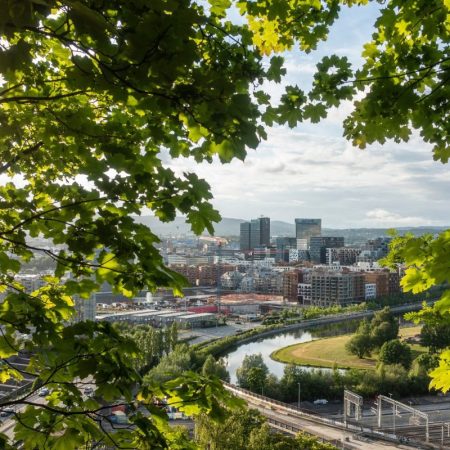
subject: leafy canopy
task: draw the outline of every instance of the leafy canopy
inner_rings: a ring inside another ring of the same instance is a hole
[[[448,161],[448,67],[449,4],[447,0],[383,1],[373,40],[365,46],[363,68],[355,72],[345,57],[330,55],[319,63],[310,92],[288,85],[279,102],[274,102],[264,89],[267,81],[280,82],[286,73],[280,53],[297,46],[306,53],[314,50],[337,18],[341,7],[367,4],[367,0],[268,0],[254,1],[210,0],[208,4],[186,0],[77,0],[0,0],[0,176],[0,282],[5,298],[0,307],[2,334],[0,338],[1,380],[26,376],[5,359],[22,351],[33,352],[26,373],[35,377],[32,393],[42,384],[53,389],[46,405],[35,404],[29,394],[0,404],[25,406],[15,427],[16,437],[37,448],[76,448],[91,441],[142,448],[161,448],[178,445],[173,440],[152,400],[161,395],[186,406],[190,413],[203,411],[217,417],[226,396],[218,383],[187,374],[177,381],[143,388],[136,398],[134,388],[143,384],[134,364],[140,351],[132,341],[105,324],[84,322],[68,325],[75,317],[74,303],[89,297],[106,281],[116,291],[129,296],[141,289],[168,286],[179,292],[186,280],[165,267],[156,246],[159,238],[131,217],[146,207],[163,221],[171,221],[177,213],[185,214],[194,232],[211,231],[220,214],[210,204],[211,195],[208,184],[193,173],[174,174],[166,162],[172,158],[189,157],[202,161],[242,159],[266,137],[265,127],[277,124],[294,127],[303,120],[320,121],[331,107],[360,93],[353,112],[345,122],[345,134],[359,146],[388,139],[408,140],[412,127],[434,146],[434,159]],[[90,378],[96,382],[96,396],[109,402],[124,401],[132,408],[133,429],[124,429],[112,436],[102,431],[98,419],[104,405],[97,399],[85,399],[74,379]],[[28,293],[17,276],[23,264],[43,255],[53,258],[56,268],[42,288]],[[240,23],[230,21],[228,13],[233,8],[242,15]],[[140,411],[144,405],[153,413],[150,420]],[[48,238],[50,247],[31,239]],[[3,435],[1,446],[9,439]]]

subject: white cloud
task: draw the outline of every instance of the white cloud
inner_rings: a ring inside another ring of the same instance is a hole
[[[416,226],[420,224],[423,225],[434,225],[433,221],[425,219],[421,217],[404,217],[397,213],[391,212],[381,208],[377,208],[367,212],[366,216],[369,220],[369,222],[377,226],[389,227],[404,226]]]
[[[291,221],[296,217],[322,217],[324,227],[374,227],[420,225],[428,224],[449,225],[450,165],[443,165],[432,160],[431,146],[423,142],[418,133],[414,133],[408,143],[395,144],[392,140],[383,145],[373,145],[362,151],[354,147],[342,137],[342,120],[352,111],[352,102],[345,102],[339,107],[331,110],[327,119],[318,124],[303,123],[293,130],[283,127],[275,127],[268,130],[268,139],[260,145],[257,151],[250,151],[245,162],[237,161],[222,166],[216,159],[212,164],[197,164],[191,159],[167,160],[171,167],[178,173],[188,170],[194,171],[210,183],[214,197],[213,202],[223,216],[249,218],[264,214],[276,219]],[[352,63],[358,66],[363,43],[371,39],[372,28],[366,24],[373,23],[380,7],[376,4],[358,10],[343,8],[341,21],[331,30],[329,40],[319,44],[317,52],[306,55],[298,50],[286,55],[287,76],[284,84],[296,85],[305,90],[310,87],[316,63],[324,56],[334,53],[348,56]],[[283,84],[268,83],[264,87],[274,100],[280,97],[284,89]]]
[[[388,143],[383,146],[375,145],[363,151],[353,147],[344,138],[320,133],[323,129],[319,124],[314,133],[280,127],[269,130],[267,142],[263,143],[257,151],[250,151],[245,162],[235,161],[222,166],[217,160],[212,164],[196,164],[192,159],[180,159],[171,162],[171,167],[178,173],[191,169],[211,184],[215,205],[224,217],[251,217],[266,214],[275,219],[291,221],[298,216],[321,216],[325,227],[391,226],[422,225],[427,224],[446,225],[448,221],[449,200],[446,194],[450,189],[450,167],[432,161],[430,148],[418,140],[407,144]],[[373,213],[366,215],[367,211],[385,210],[385,215]]]

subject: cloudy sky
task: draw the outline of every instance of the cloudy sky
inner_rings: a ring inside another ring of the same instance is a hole
[[[268,140],[260,145],[257,151],[250,151],[245,162],[235,161],[224,166],[218,163],[197,165],[190,160],[178,160],[171,163],[175,171],[192,170],[210,183],[214,197],[213,203],[223,216],[248,219],[262,215],[292,223],[295,217],[321,217],[324,227],[383,227],[433,225],[450,225],[450,166],[432,161],[431,147],[423,142],[418,135],[407,143],[399,144],[388,142],[383,146],[374,145],[362,151],[354,147],[342,137],[342,121],[351,109],[351,104],[345,104],[330,113],[328,118],[319,124],[304,123],[294,129],[280,127],[268,129]],[[312,56],[296,52],[286,55],[287,84],[297,84],[307,90],[317,62],[326,54],[347,55],[354,64],[360,64],[362,45],[369,40],[379,5],[344,11],[338,23],[334,26],[329,39]],[[283,90],[281,85],[269,85],[266,90],[275,97]]]

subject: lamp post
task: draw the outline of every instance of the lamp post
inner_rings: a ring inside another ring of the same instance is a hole
[[[301,385],[299,381],[298,383],[298,410],[302,409],[301,408]]]

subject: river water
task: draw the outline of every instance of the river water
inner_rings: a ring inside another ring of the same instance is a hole
[[[282,333],[272,336],[264,338],[256,339],[252,342],[242,344],[227,353],[224,357],[227,362],[227,369],[230,375],[230,381],[236,384],[236,371],[242,364],[243,359],[247,355],[260,353],[270,372],[280,378],[283,375],[285,364],[271,359],[270,354],[274,351],[290,345],[307,342],[324,337],[350,333],[355,331],[360,320],[350,320],[343,323],[312,327],[308,329],[300,329]]]

